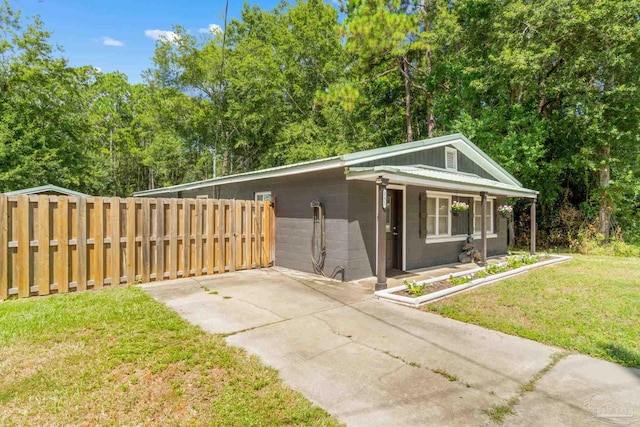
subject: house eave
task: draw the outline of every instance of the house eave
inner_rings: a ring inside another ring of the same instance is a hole
[[[361,180],[374,182],[379,177],[386,178],[392,183],[421,186],[450,191],[486,192],[493,195],[512,197],[537,198],[538,191],[497,182],[495,184],[483,182],[479,183],[463,183],[431,177],[418,176],[384,167],[376,167],[363,170],[345,170],[347,180]]]

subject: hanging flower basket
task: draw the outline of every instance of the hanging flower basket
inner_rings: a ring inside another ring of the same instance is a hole
[[[502,205],[497,208],[497,212],[504,218],[510,218],[513,214],[513,207],[510,205]]]
[[[451,211],[454,216],[458,216],[460,214],[465,212],[469,210],[469,206],[466,202],[453,201],[451,209]]]

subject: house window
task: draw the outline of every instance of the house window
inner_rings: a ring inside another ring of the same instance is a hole
[[[434,196],[432,197],[428,196],[426,200],[427,208],[427,236],[437,236],[450,235],[450,225],[451,223],[450,218],[451,214],[450,207],[450,197],[446,196]]]
[[[271,201],[271,192],[269,191],[265,191],[267,192],[256,192],[255,195],[255,200],[256,202],[267,201]]]
[[[482,200],[475,200],[474,205],[474,234],[481,234],[482,224]],[[493,207],[494,201],[493,199],[487,199],[486,223],[487,227],[487,233],[490,234],[494,232],[494,211]]]
[[[457,160],[457,150],[451,147],[445,147],[445,168],[449,170],[456,170],[458,169]]]

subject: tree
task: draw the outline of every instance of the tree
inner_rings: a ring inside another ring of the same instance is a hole
[[[56,57],[54,49],[48,44],[49,33],[43,30],[41,22],[37,19],[26,21],[5,2],[0,8],[0,32],[2,36],[0,43],[0,118],[0,190],[4,191],[49,183],[65,186],[88,192],[101,191],[103,175],[100,166],[100,160],[87,144],[88,122],[84,114],[85,108],[84,92],[92,78],[93,70],[89,67],[75,69],[69,67],[64,59]]]

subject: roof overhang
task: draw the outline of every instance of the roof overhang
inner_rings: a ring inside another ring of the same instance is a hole
[[[54,192],[70,196],[74,196],[81,197],[88,196],[87,194],[50,184],[36,187],[22,189],[8,192],[4,193],[7,195],[29,195],[50,192]]]
[[[366,168],[349,167],[345,172],[347,180],[354,180],[375,181],[378,177],[387,178],[391,184],[405,184],[421,186],[437,189],[453,191],[486,192],[495,195],[513,197],[536,198],[539,192],[521,186],[503,183],[472,175],[449,172],[424,168],[410,167],[378,166]]]
[[[135,192],[133,196],[173,195],[179,192],[234,183],[286,176],[319,171],[341,167],[356,167],[360,164],[386,158],[444,146],[451,145],[498,180],[499,182],[514,188],[522,188],[521,183],[462,134],[458,133],[439,137],[362,151],[354,153],[265,169],[200,181],[143,191]],[[494,182],[488,179],[487,182]]]

